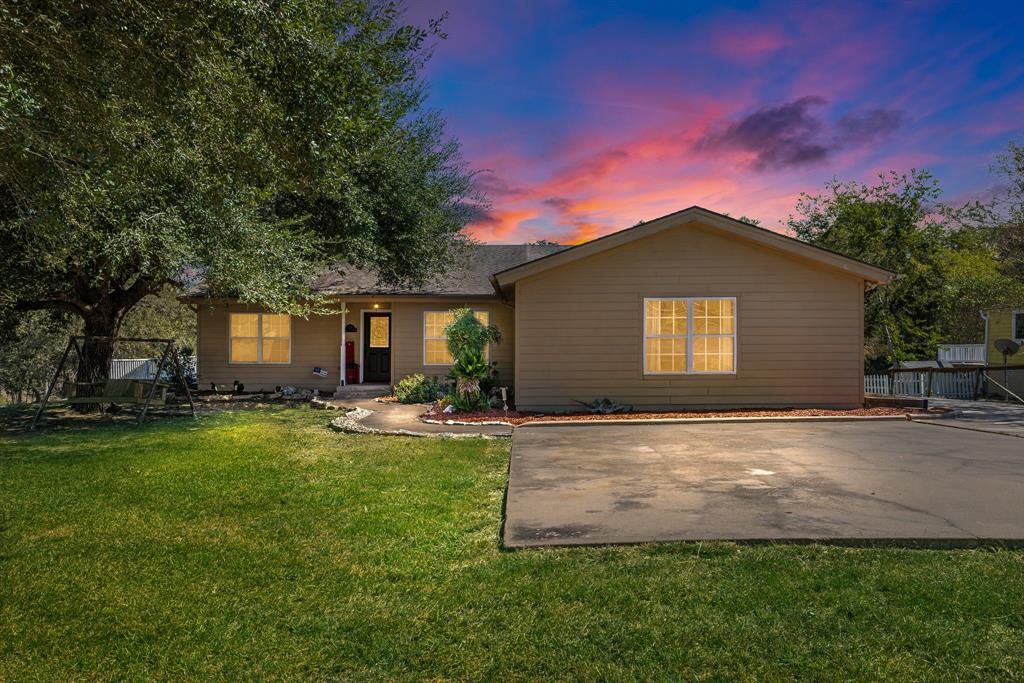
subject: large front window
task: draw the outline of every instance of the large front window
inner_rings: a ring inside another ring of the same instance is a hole
[[[423,365],[452,365],[454,361],[448,349],[447,340],[445,329],[453,320],[453,311],[424,311],[424,354]],[[488,311],[480,310],[474,310],[475,317],[484,325],[490,324]],[[489,358],[489,348],[485,348],[485,358]]]
[[[645,374],[735,373],[736,343],[736,298],[675,298],[648,298],[644,300],[644,337],[643,360]]]
[[[290,317],[286,314],[242,313],[230,313],[230,363],[251,363],[286,364],[290,362]]]

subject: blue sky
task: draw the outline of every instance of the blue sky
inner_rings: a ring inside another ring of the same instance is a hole
[[[469,230],[480,239],[499,243],[544,239],[571,242],[589,239],[696,203],[715,210],[759,218],[767,227],[780,228],[801,192],[817,192],[831,177],[869,181],[881,171],[927,168],[939,178],[950,202],[984,193],[994,182],[987,167],[1009,139],[1024,137],[1024,3],[856,2],[718,3],[422,0],[409,3],[406,17],[417,24],[446,13],[446,40],[438,41],[425,74],[430,86],[429,105],[442,111],[493,205]]]

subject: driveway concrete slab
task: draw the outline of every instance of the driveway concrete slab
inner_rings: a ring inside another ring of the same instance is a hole
[[[987,541],[1024,542],[1024,440],[1015,437],[906,422],[804,423],[525,426],[514,430],[504,538],[508,547],[620,543],[672,540],[826,541],[958,545]]]
[[[1005,434],[1010,434],[1024,437],[1024,405],[1014,402],[976,401],[941,399],[930,399],[930,405],[955,409],[958,415],[954,420],[940,421],[944,426],[960,427]]]

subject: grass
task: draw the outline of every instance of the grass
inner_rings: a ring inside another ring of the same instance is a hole
[[[325,414],[312,411],[267,409],[145,425],[0,438],[0,680],[77,679],[597,679],[1021,680],[1024,673],[1024,552],[1005,550],[920,550],[690,544],[505,552],[497,545],[509,445],[501,441],[445,441],[339,435],[324,429]]]

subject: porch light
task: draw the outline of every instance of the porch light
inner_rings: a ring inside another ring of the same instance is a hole
[[[373,309],[378,309],[380,308],[380,304],[379,303],[375,303],[371,305]]]

